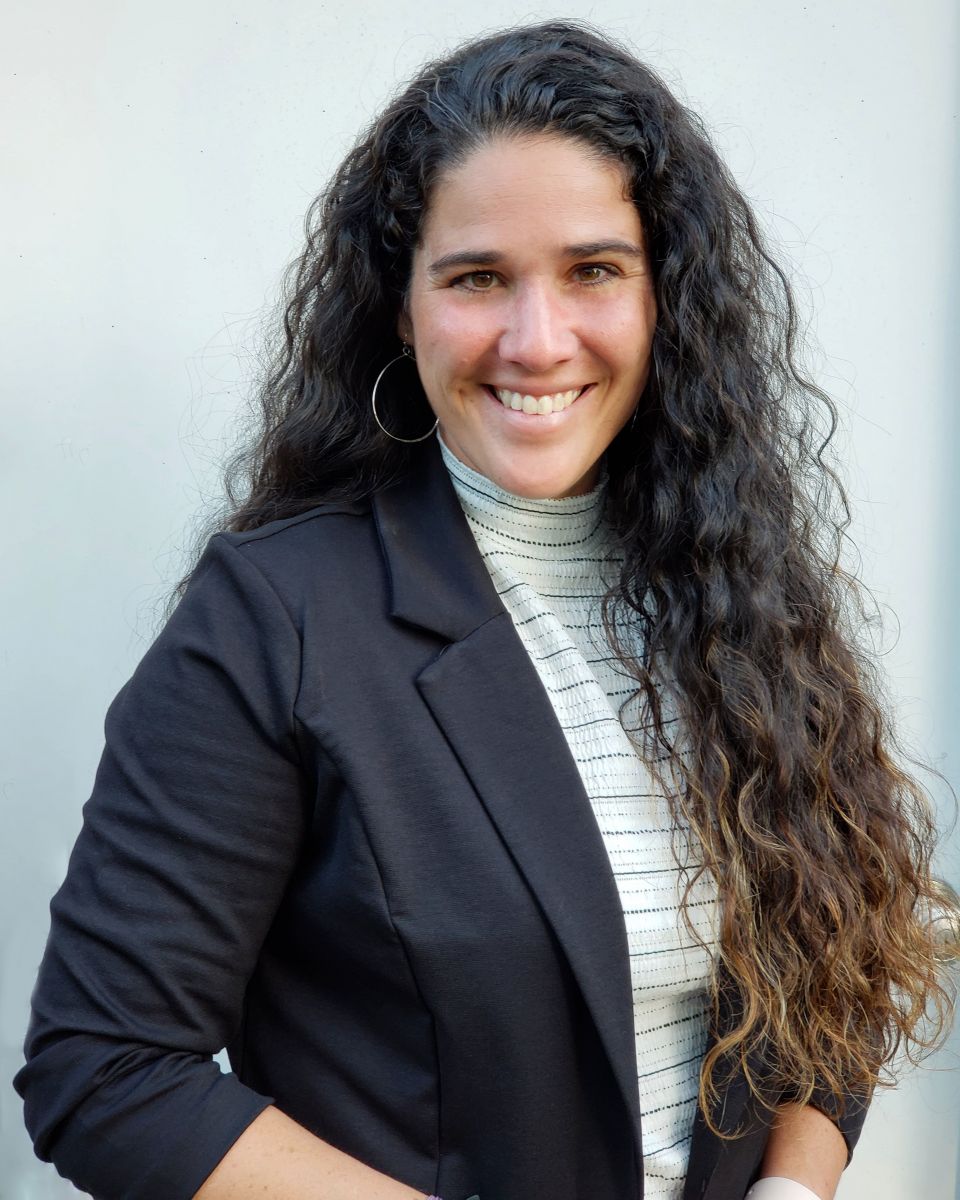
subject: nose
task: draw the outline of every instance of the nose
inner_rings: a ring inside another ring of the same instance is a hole
[[[544,373],[555,365],[572,359],[577,353],[579,342],[571,320],[571,316],[562,299],[545,283],[531,283],[517,290],[507,315],[507,321],[499,340],[499,352],[502,359],[519,365],[532,373]]]

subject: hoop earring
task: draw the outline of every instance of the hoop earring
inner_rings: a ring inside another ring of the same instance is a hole
[[[421,442],[432,435],[439,426],[438,417],[429,431],[420,437],[414,438],[405,438],[394,435],[387,430],[379,419],[376,408],[377,389],[383,376],[390,366],[404,358],[416,361],[409,345],[404,343],[402,353],[389,361],[382,369],[378,375],[373,387],[371,399],[371,408],[375,422],[384,433],[393,440],[408,444]]]

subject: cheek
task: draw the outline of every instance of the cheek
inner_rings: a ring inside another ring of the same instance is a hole
[[[611,366],[624,369],[636,364],[638,357],[643,361],[649,356],[656,324],[655,310],[640,310],[617,306],[604,313],[596,312],[590,323],[589,344]]]
[[[610,346],[618,348],[621,357],[628,347],[649,349],[655,332],[657,317],[657,308],[655,298],[652,291],[645,291],[642,295],[634,297],[632,303],[612,306],[603,319],[603,327]]]
[[[496,332],[493,323],[478,313],[455,311],[452,305],[437,305],[430,311],[424,313],[421,320],[415,322],[418,359],[429,361],[431,373],[448,377],[472,374],[480,363],[496,348]]]
[[[418,344],[417,358],[422,373],[430,382],[436,390],[449,393],[457,391],[461,382],[471,380],[477,373],[477,359],[468,353],[466,349],[447,340],[441,340],[428,346]]]

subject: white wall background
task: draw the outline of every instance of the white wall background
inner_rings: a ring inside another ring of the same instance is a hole
[[[5,6],[2,58],[2,221],[0,502],[3,514],[0,758],[0,1198],[44,1200],[78,1194],[32,1156],[9,1079],[19,1064],[28,999],[46,931],[48,900],[60,881],[100,751],[104,710],[150,641],[202,497],[214,492],[225,432],[255,367],[258,325],[298,244],[301,215],[358,128],[421,60],[484,28],[556,15],[584,16],[627,38],[705,118],[738,177],[792,260],[803,303],[816,312],[817,376],[840,404],[865,579],[892,612],[886,661],[909,740],[960,785],[960,630],[954,606],[960,575],[960,485],[957,470],[960,273],[958,140],[959,15],[954,0],[729,0],[574,0],[558,11],[499,0],[469,8],[425,0],[362,0],[349,6],[299,0],[148,4],[134,0],[39,1]],[[841,1184],[841,1200],[956,1200],[958,1191],[958,1038],[928,1069],[876,1103],[854,1164]],[[942,867],[957,883],[957,849]]]

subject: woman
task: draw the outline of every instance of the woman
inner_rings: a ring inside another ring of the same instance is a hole
[[[106,751],[53,919],[19,1086],[38,1153],[97,1198],[246,1197],[490,1200],[831,1197],[884,1066],[898,1047],[932,1040],[919,1015],[949,1011],[928,923],[932,827],[919,786],[896,766],[872,667],[851,636],[846,605],[856,586],[841,570],[812,402],[830,403],[796,368],[791,293],[700,125],[632,56],[578,24],[551,23],[491,36],[431,65],[388,107],[343,163],[321,201],[285,316],[284,350],[264,388],[263,434],[246,460],[250,489],[200,560],[170,621],[108,713]],[[210,1056],[226,1044],[235,1074],[222,1074]]]

